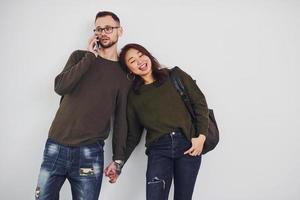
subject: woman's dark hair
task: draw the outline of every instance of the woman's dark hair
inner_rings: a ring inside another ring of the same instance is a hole
[[[155,86],[159,87],[165,80],[167,76],[167,74],[166,70],[162,69],[161,65],[160,64],[155,57],[153,57],[151,53],[144,47],[141,45],[133,43],[132,43],[125,45],[122,49],[119,56],[119,60],[122,68],[123,68],[126,73],[129,73],[128,66],[126,65],[125,56],[129,49],[135,49],[137,50],[143,54],[149,57],[152,65],[152,73],[155,80]],[[134,93],[139,93],[139,88],[144,84],[144,80],[139,76],[135,76],[135,78],[133,81],[133,85],[132,85]]]

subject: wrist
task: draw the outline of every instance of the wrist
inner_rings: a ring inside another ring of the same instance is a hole
[[[114,160],[114,162],[122,166],[124,165],[124,161],[122,160]]]
[[[120,160],[114,160],[114,166],[115,164],[117,174],[120,175],[122,170],[123,164],[124,166],[124,161]]]
[[[205,143],[206,138],[207,137],[203,134],[199,134],[198,138],[204,141]]]

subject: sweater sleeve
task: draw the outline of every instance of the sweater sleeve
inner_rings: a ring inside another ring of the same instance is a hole
[[[127,130],[128,130],[126,118],[127,101],[129,86],[130,85],[124,82],[123,87],[121,87],[118,93],[116,104],[116,107],[114,115],[114,122],[113,137],[112,141],[113,151],[113,160],[125,160],[124,151],[125,153],[126,148]],[[126,87],[124,84],[128,85]]]
[[[179,74],[179,75],[183,82],[184,86],[186,89],[187,93],[190,98],[192,106],[194,110],[196,117],[196,128],[198,132],[196,134],[196,138],[200,134],[207,136],[208,132],[208,108],[204,94],[201,91],[197,85],[195,80],[193,80],[191,76],[184,72],[184,71],[180,69],[178,70]]]
[[[72,53],[67,62],[63,70],[60,74],[56,76],[55,81],[55,91],[60,95],[64,95],[70,93],[74,87],[75,87],[82,77],[88,70],[90,66],[94,59],[97,57],[90,52],[85,52],[78,50]]]
[[[124,161],[126,162],[135,148],[139,143],[141,139],[141,138],[144,128],[140,123],[132,104],[131,105],[131,101],[128,102],[127,112],[128,130],[127,138],[126,143],[125,159]]]

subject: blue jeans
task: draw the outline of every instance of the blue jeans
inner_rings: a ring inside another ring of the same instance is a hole
[[[173,132],[162,137],[156,141],[150,144],[145,153],[148,155],[148,162],[146,178],[147,182],[146,187],[146,194],[147,200],[168,200],[169,192],[172,181],[174,177],[174,200],[191,200],[198,172],[200,167],[201,161],[201,156],[196,156],[184,155],[184,152],[191,147],[191,143],[182,133],[178,132]]]
[[[59,200],[59,192],[66,178],[70,182],[71,186],[73,200],[98,200],[101,187],[103,171],[103,151],[104,141],[99,141],[93,144],[85,145],[78,147],[71,147],[58,144],[49,138],[46,143],[42,162],[35,194],[35,198],[39,200]]]

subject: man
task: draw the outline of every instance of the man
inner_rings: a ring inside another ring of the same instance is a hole
[[[101,187],[103,168],[103,151],[104,141],[108,136],[110,129],[110,119],[114,114],[113,147],[113,160],[119,160],[115,155],[122,150],[120,145],[116,146],[121,138],[126,136],[127,129],[126,116],[127,95],[130,85],[118,62],[117,45],[118,39],[122,34],[122,29],[119,18],[115,14],[111,12],[104,11],[97,14],[95,20],[95,26],[94,35],[89,39],[87,51],[78,50],[72,53],[64,69],[55,79],[55,91],[63,97],[59,108],[54,119],[49,132],[49,137],[46,143],[35,195],[36,199],[59,199],[59,192],[65,180],[68,179],[71,185],[73,199],[77,199],[94,200],[98,199]]]

